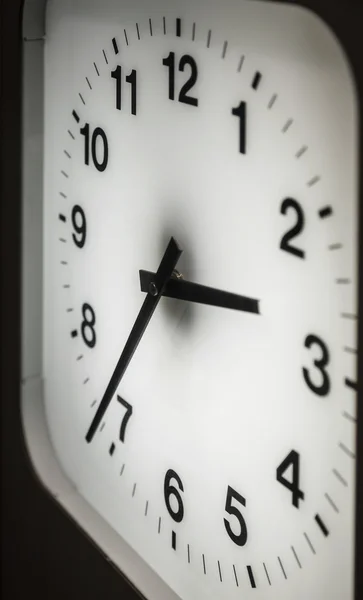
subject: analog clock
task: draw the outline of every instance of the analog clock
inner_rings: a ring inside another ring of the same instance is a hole
[[[35,246],[25,255],[23,420],[30,453],[44,484],[146,598],[215,599],[353,599],[354,587],[358,246],[357,101],[354,79],[343,48],[328,26],[313,12],[299,6],[261,1],[117,1],[48,1],[44,31],[27,37],[25,59],[26,112],[25,165],[35,188],[24,183],[24,231]],[[33,70],[44,58],[44,70]]]

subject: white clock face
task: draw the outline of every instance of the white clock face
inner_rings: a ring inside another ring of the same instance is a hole
[[[260,2],[241,2],[239,7],[205,3],[105,3],[89,5],[85,2],[49,3],[45,46],[44,347],[45,404],[51,438],[63,470],[82,495],[181,599],[243,598],[352,598],[353,580],[356,354],[356,117],[353,85],[341,49],[321,21],[301,9]],[[131,361],[99,418],[103,398],[149,287],[140,288],[139,270],[156,273],[171,236],[184,250],[175,268],[184,276],[178,283],[192,282],[248,298],[242,310],[166,297],[166,287]]]

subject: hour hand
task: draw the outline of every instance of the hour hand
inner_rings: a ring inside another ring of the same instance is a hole
[[[162,295],[169,297],[192,302],[253,313],[260,314],[259,307],[259,300],[229,292],[202,285],[182,279],[171,277],[165,287]],[[139,270],[141,291],[145,292],[149,292],[150,285],[154,279],[155,274],[149,271],[143,270]]]

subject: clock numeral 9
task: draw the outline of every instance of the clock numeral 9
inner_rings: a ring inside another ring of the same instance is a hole
[[[119,64],[111,73],[111,77],[115,79],[116,87],[116,109],[121,110],[122,96],[122,68]],[[130,74],[125,78],[127,83],[131,84],[131,114],[136,115],[136,105],[137,83],[137,79],[136,70],[133,69]]]
[[[282,203],[280,212],[285,215],[290,208],[294,209],[296,214],[297,218],[295,225],[283,236],[280,244],[280,248],[294,255],[301,258],[305,258],[305,252],[297,247],[290,244],[290,240],[292,239],[301,233],[304,227],[304,215],[303,211],[301,207],[297,201],[291,198],[286,198]]]
[[[227,490],[227,494],[225,508],[226,512],[231,515],[235,516],[239,524],[240,531],[238,533],[234,533],[229,521],[225,518],[224,523],[226,530],[229,536],[234,543],[239,546],[244,546],[247,541],[247,528],[245,520],[240,511],[237,507],[232,505],[232,501],[234,500],[238,502],[244,506],[246,506],[246,499],[230,486],[228,486]]]
[[[126,412],[123,418],[121,423],[120,430],[119,438],[121,442],[124,442],[125,440],[126,427],[130,418],[132,414],[133,410],[132,406],[125,400],[121,397],[122,396],[117,395],[117,400],[126,408]]]
[[[85,214],[83,210],[79,205],[75,205],[72,209],[71,219],[73,227],[76,233],[71,235],[76,246],[80,248],[83,248],[86,238],[86,219]]]
[[[87,303],[82,304],[82,312],[83,320],[81,324],[81,331],[82,337],[84,341],[89,348],[93,348],[96,343],[96,333],[94,327],[96,320],[95,312],[92,307]]]
[[[179,491],[175,486],[170,483],[172,479],[176,480],[180,490],[184,491],[183,484],[178,474],[174,470],[170,469],[166,472],[164,482],[164,496],[167,509],[169,513],[173,520],[177,522],[181,522],[184,516],[184,510],[183,501],[181,495]],[[171,500],[171,496],[175,499],[172,507]],[[175,507],[175,500],[176,501],[178,507]]]
[[[276,478],[278,482],[291,491],[292,495],[292,504],[297,508],[299,508],[299,500],[304,500],[304,494],[299,488],[299,461],[300,457],[298,453],[294,450],[292,450],[277,468],[276,473]],[[291,482],[282,475],[290,466],[291,464],[292,470]]]
[[[97,170],[101,172],[106,169],[108,162],[108,144],[107,137],[103,129],[99,127],[96,127],[91,136],[91,154],[93,163]],[[87,122],[84,127],[80,129],[80,133],[85,136],[85,164],[89,165],[90,134],[90,126]],[[100,159],[99,161],[98,155],[100,155]]]
[[[180,58],[178,69],[183,72],[186,66],[190,66],[191,72],[190,77],[184,84],[181,89],[178,97],[178,101],[187,104],[194,106],[198,106],[198,99],[194,97],[187,95],[187,93],[195,84],[197,80],[198,72],[196,61],[189,55],[184,55]],[[164,66],[168,67],[169,73],[169,100],[175,100],[175,52],[170,52],[168,56],[162,60]]]
[[[316,345],[320,348],[321,354],[321,358],[317,359],[314,359],[313,364],[320,373],[319,379],[321,380],[320,384],[315,384],[311,377],[308,369],[304,367],[302,369],[304,379],[311,391],[320,396],[326,396],[330,391],[330,380],[326,370],[325,369],[329,362],[329,352],[327,347],[321,338],[313,334],[309,334],[305,339],[304,346],[309,349],[314,345]]]

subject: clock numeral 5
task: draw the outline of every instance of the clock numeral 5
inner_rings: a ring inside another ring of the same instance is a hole
[[[101,172],[106,169],[108,162],[108,144],[107,137],[103,129],[97,126],[92,133],[91,138],[91,154],[93,163],[97,170]],[[90,136],[90,126],[87,122],[84,127],[80,129],[80,133],[85,136],[85,145],[84,149],[85,153],[85,164],[89,165]],[[98,153],[101,156],[99,161]]]
[[[76,246],[83,249],[86,239],[86,219],[85,214],[81,206],[75,205],[72,209],[71,218],[73,227],[76,233],[71,235]]]
[[[82,337],[84,341],[89,348],[93,348],[96,343],[96,334],[94,326],[96,321],[95,313],[93,309],[90,304],[84,303],[82,306],[82,312],[83,320],[81,324],[81,331]]]
[[[276,473],[276,478],[278,482],[291,491],[292,495],[292,504],[297,508],[299,508],[299,500],[304,500],[304,494],[299,488],[299,462],[300,456],[295,450],[291,450],[291,451],[287,456],[277,468]],[[291,466],[292,468],[292,476],[290,481],[283,476],[283,473]]]
[[[197,80],[198,72],[196,61],[189,55],[183,55],[179,62],[179,71],[184,71],[185,67],[189,65],[191,72],[189,79],[184,84],[181,89],[178,97],[178,101],[187,104],[194,106],[198,106],[198,99],[187,94],[189,91],[195,84]],[[175,52],[170,52],[168,56],[162,60],[164,66],[168,67],[169,71],[169,99],[174,100],[175,98]]]
[[[126,429],[128,422],[132,414],[133,410],[132,406],[125,400],[121,397],[122,396],[117,395],[117,400],[126,408],[126,412],[121,422],[119,438],[121,442],[125,442],[125,437]]]
[[[297,217],[297,220],[294,226],[288,231],[285,234],[281,239],[280,248],[288,252],[293,255],[301,258],[305,258],[305,252],[297,247],[290,244],[290,240],[297,236],[303,231],[304,225],[304,215],[303,211],[301,207],[297,201],[291,198],[287,198],[282,201],[280,213],[285,215],[290,208],[294,209]]]
[[[116,87],[116,109],[121,110],[122,96],[122,68],[119,64],[111,73],[111,77],[115,79]],[[137,77],[136,70],[133,69],[130,74],[125,78],[127,83],[131,84],[131,114],[136,115],[136,106],[137,84]]]
[[[316,345],[320,348],[321,354],[321,358],[313,360],[314,365],[320,373],[320,384],[316,384],[312,379],[309,370],[303,366],[302,370],[304,379],[311,391],[320,396],[326,396],[330,391],[330,379],[326,370],[325,369],[329,362],[329,352],[327,347],[321,338],[313,334],[309,334],[305,339],[304,346],[309,349],[314,345]]]
[[[236,517],[238,521],[240,530],[239,533],[234,533],[231,526],[229,521],[225,518],[224,523],[226,530],[229,536],[234,543],[239,546],[244,546],[247,541],[247,528],[245,520],[240,511],[237,507],[232,505],[232,501],[234,500],[238,502],[244,506],[246,506],[246,499],[230,486],[228,486],[227,491],[227,495],[226,500],[225,509],[227,513]]]
[[[175,486],[170,483],[172,479],[176,480],[180,490],[184,492],[184,487],[180,477],[174,470],[170,469],[166,472],[164,483],[164,496],[167,509],[169,513],[173,520],[177,522],[181,522],[184,516],[184,510],[183,501],[181,495],[179,491]],[[174,498],[172,506],[171,500],[172,496]],[[177,508],[175,505],[176,502]]]

